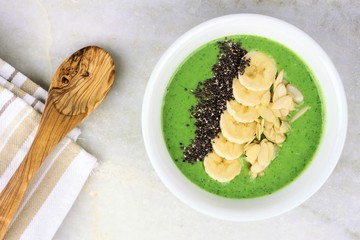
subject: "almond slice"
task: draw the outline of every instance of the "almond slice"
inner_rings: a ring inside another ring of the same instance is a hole
[[[254,164],[256,161],[259,155],[260,150],[261,148],[259,144],[257,144],[253,143],[248,146],[246,152],[246,161],[252,164]]]
[[[266,107],[262,106],[260,106],[258,110],[259,115],[266,120],[266,121],[271,122],[277,127],[281,126],[280,125],[279,118],[276,117],[271,110]]]
[[[292,96],[295,103],[299,103],[303,101],[304,100],[304,96],[303,95],[300,91],[299,89],[298,89],[294,86],[290,84],[289,83],[286,87],[289,95]]]
[[[256,137],[259,141],[261,138],[261,136],[263,132],[264,128],[264,122],[263,124],[264,119],[261,120],[261,121],[257,123],[256,130]]]
[[[276,142],[276,133],[274,129],[275,128],[266,129],[265,127],[263,134],[264,132],[265,137],[270,141],[272,142]]]
[[[283,82],[284,70],[281,70],[278,74],[274,83],[274,87],[272,88],[276,89],[279,84]]]
[[[277,133],[275,139],[275,143],[280,144],[284,142],[286,138],[284,134],[282,133]]]
[[[292,110],[293,106],[293,100],[291,96],[287,95],[285,95],[276,100],[272,106],[273,109],[283,109]]]
[[[258,174],[264,170],[264,167],[260,164],[257,162],[256,162],[251,166],[250,171],[253,173]]]
[[[300,110],[291,118],[290,123],[292,123],[296,121],[298,119],[310,109],[310,106],[306,106]]]
[[[268,91],[262,96],[261,101],[260,103],[265,106],[268,106],[270,102],[271,98],[271,94],[270,91]]]
[[[286,121],[282,121],[281,124],[280,129],[279,127],[279,132],[282,133],[287,133],[291,128],[290,124]]]
[[[267,142],[265,139],[261,141],[260,146],[260,151],[258,157],[258,162],[263,168],[264,169],[268,166],[270,162],[269,153]]]
[[[275,88],[272,100],[274,102],[280,98],[286,95],[287,94],[287,90],[284,84],[282,83],[281,83]]]

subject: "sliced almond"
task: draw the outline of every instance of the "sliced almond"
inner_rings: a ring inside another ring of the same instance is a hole
[[[268,108],[264,106],[260,106],[258,110],[259,115],[266,120],[266,121],[271,122],[277,127],[281,126],[280,125],[279,119],[276,117],[275,116],[272,111]]]
[[[286,138],[284,134],[280,133],[277,133],[275,137],[275,143],[280,144],[284,142]]]
[[[287,133],[290,129],[291,128],[289,123],[287,121],[283,121],[282,120],[281,125],[279,129],[279,132],[282,133]]]
[[[300,90],[294,86],[290,84],[289,83],[286,87],[289,95],[292,96],[295,103],[299,103],[303,101],[304,99],[304,97]]]
[[[272,100],[274,102],[278,100],[280,98],[286,95],[287,93],[287,91],[285,85],[282,83],[281,83],[275,88]]]
[[[278,74],[274,83],[274,89],[276,89],[276,88],[279,84],[283,82],[284,70],[281,70]]]
[[[254,164],[258,157],[260,150],[260,146],[261,145],[253,143],[255,144],[250,144],[247,149],[246,152],[246,161],[252,164]]]
[[[261,136],[263,132],[264,128],[263,122],[264,120],[263,118],[262,121],[258,122],[256,128],[256,137],[259,141],[261,138]]]
[[[274,129],[274,128],[267,129],[265,128],[263,133],[264,133],[265,136],[269,141],[276,142],[276,133]]]
[[[273,109],[283,109],[292,110],[293,106],[293,100],[291,96],[287,95],[285,95],[276,100],[272,106]]]
[[[264,170],[264,167],[260,164],[257,162],[256,162],[251,166],[250,170],[253,174],[254,173],[258,174]]]
[[[267,140],[262,140],[260,144],[260,151],[258,157],[258,162],[264,169],[268,166],[270,162],[269,153],[267,142]]]
[[[268,158],[270,159],[270,163],[275,157],[275,148],[274,144],[268,141],[266,143],[268,147]]]
[[[262,105],[267,106],[269,105],[271,99],[271,95],[270,91],[268,91],[262,96],[261,103]]]
[[[290,111],[287,109],[280,109],[279,111],[281,115],[282,116],[279,118],[283,119],[287,119],[286,118],[288,115]]]
[[[255,137],[255,135],[252,139],[247,142],[244,146],[244,150],[246,151],[246,150],[250,144],[254,141]]]
[[[306,106],[304,107],[300,110],[291,118],[290,122],[292,123],[296,121],[298,119],[310,109],[310,106]]]
[[[269,129],[273,128],[274,124],[271,122],[269,122],[264,119],[264,129]]]

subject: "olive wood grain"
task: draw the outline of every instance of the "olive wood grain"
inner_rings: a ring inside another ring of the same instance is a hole
[[[57,70],[52,80],[44,110],[35,138],[26,156],[6,186],[1,192],[0,197],[0,239],[3,239],[9,226],[32,179],[46,157],[61,140],[99,105],[105,97],[110,89],[114,80],[115,67],[111,56],[101,48],[93,46],[88,46],[76,52],[63,62]]]

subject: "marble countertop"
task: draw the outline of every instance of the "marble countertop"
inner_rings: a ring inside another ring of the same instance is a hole
[[[239,239],[360,239],[360,157],[358,144],[360,139],[360,100],[360,2],[356,0],[316,0],[200,1],[167,1],[163,0],[141,1],[60,0],[48,1],[16,0],[10,1],[0,0],[0,57],[47,89],[53,73],[62,60],[81,47],[91,44],[95,44],[106,48],[114,58],[117,65],[116,82],[108,97],[95,113],[81,125],[83,131],[79,143],[99,159],[99,166],[91,176],[54,239]],[[181,202],[167,190],[156,174],[146,154],[141,134],[141,108],[144,91],[153,67],[164,52],[180,35],[196,25],[211,18],[234,13],[257,13],[273,16],[289,22],[304,30],[322,46],[334,62],[343,80],[349,107],[349,127],[346,144],[340,160],[333,174],[320,190],[301,206],[283,215],[263,221],[237,223],[222,221],[200,214]]]

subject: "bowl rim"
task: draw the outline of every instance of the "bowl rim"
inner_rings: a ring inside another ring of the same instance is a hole
[[[347,129],[347,106],[345,92],[339,75],[332,61],[322,48],[309,36],[304,32],[296,27],[280,19],[258,14],[233,14],[212,19],[202,23],[189,30],[176,40],[165,52],[159,60],[154,69],[147,84],[142,105],[142,128],[144,144],[149,158],[157,174],[165,185],[177,198],[197,211],[219,219],[235,221],[248,221],[264,219],[282,214],[300,205],[318,191],[332,173],[340,157],[345,142]],[[171,79],[169,73],[178,67],[178,63],[183,61],[188,54],[207,42],[222,37],[237,34],[250,34],[269,38],[286,46],[298,54],[313,72],[322,91],[325,111],[325,126],[321,142],[311,164],[293,182],[272,194],[263,197],[247,199],[230,199],[215,195],[204,190],[189,181],[180,171],[173,162],[166,148],[162,133],[161,122],[161,116],[162,102],[164,91]],[[295,50],[303,48],[302,44],[309,48],[307,56]],[[328,77],[325,84],[324,76]],[[310,58],[312,53],[314,59]],[[314,171],[324,169],[320,172]],[[255,30],[250,29],[255,26]],[[204,33],[209,34],[204,37]]]

